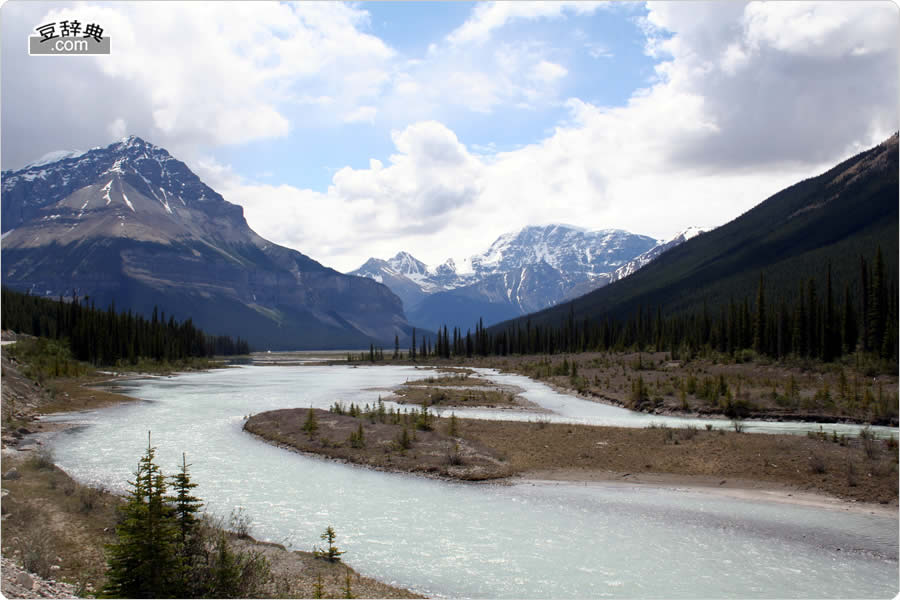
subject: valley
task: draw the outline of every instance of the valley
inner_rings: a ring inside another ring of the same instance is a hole
[[[534,412],[530,423],[475,420],[457,410],[463,468],[470,445],[478,444],[500,455],[493,460],[525,478],[512,486],[462,486],[362,469],[298,455],[259,442],[241,430],[248,411],[265,418],[268,411],[294,407],[298,420],[275,419],[285,433],[308,441],[302,425],[312,405],[319,425],[315,439],[331,439],[328,452],[354,451],[347,439],[363,423],[365,448],[376,448],[381,435],[373,432],[369,420],[350,417],[343,430],[330,431],[327,420],[338,417],[327,410],[336,403],[376,406],[385,389],[434,376],[413,366],[310,366],[242,367],[164,378],[122,381],[123,391],[142,399],[99,411],[46,418],[41,422],[74,421],[80,428],[48,440],[58,464],[77,480],[120,490],[134,459],[126,450],[145,427],[152,426],[162,465],[170,464],[181,449],[187,450],[199,491],[213,512],[223,514],[240,505],[251,518],[254,536],[294,547],[314,544],[312,533],[324,528],[323,515],[336,526],[353,565],[369,576],[398,583],[421,594],[526,595],[546,589],[537,580],[546,577],[575,595],[599,591],[597,580],[574,575],[579,561],[564,551],[558,556],[572,567],[554,564],[519,582],[525,571],[536,569],[529,556],[510,547],[512,520],[537,518],[526,511],[531,502],[542,512],[545,501],[586,509],[585,535],[600,525],[592,519],[614,518],[603,509],[582,503],[599,494],[620,508],[625,501],[649,508],[662,501],[677,523],[700,527],[706,542],[727,543],[700,522],[691,510],[668,504],[686,502],[733,511],[752,494],[754,510],[773,507],[766,519],[790,519],[797,525],[825,510],[836,529],[812,544],[793,549],[809,560],[832,555],[836,546],[864,544],[874,552],[897,552],[889,544],[872,546],[857,535],[839,531],[844,513],[854,522],[864,504],[832,504],[820,498],[821,508],[807,508],[812,490],[839,497],[880,502],[885,492],[890,514],[896,511],[894,451],[878,440],[876,459],[867,458],[861,441],[854,439],[845,445],[804,435],[785,436],[729,432],[731,422],[721,421],[722,431],[661,426],[625,429],[545,422]],[[483,555],[476,538],[461,538],[488,517],[500,538],[490,541],[490,553],[502,552],[515,575],[505,579],[475,566]],[[426,433],[446,434],[448,416],[432,421],[433,432],[418,431],[407,456],[426,451]],[[574,516],[568,508],[557,518],[543,511],[543,531],[568,531]],[[860,571],[873,583],[881,578],[848,553],[855,575],[841,574],[858,587]],[[406,543],[384,556],[379,540],[394,539],[398,533]],[[100,440],[123,448],[100,457],[92,450]],[[669,540],[669,528],[660,523],[641,533]],[[850,485],[846,469],[851,460],[861,477],[856,486]],[[607,555],[628,587],[630,569]],[[776,579],[778,590],[812,583]],[[783,528],[778,543],[792,545],[793,530]],[[740,525],[726,525],[725,533],[742,541]],[[616,524],[603,538],[628,539]],[[461,569],[471,575],[462,588],[452,575]],[[590,482],[590,488],[565,486],[560,480]],[[824,473],[814,470],[810,456],[824,460]],[[558,480],[532,489],[531,478]],[[527,390],[534,384],[555,399],[551,390],[518,378]],[[569,532],[579,544],[591,544],[588,537]],[[726,571],[728,582],[740,581],[739,572]],[[388,411],[409,409],[386,400]],[[446,450],[438,441],[441,462],[447,460]],[[464,555],[448,551],[452,547],[468,548]],[[191,427],[179,425],[189,413]],[[616,520],[629,514],[618,508]],[[526,505],[507,514],[521,500]],[[786,568],[794,563],[779,555]],[[710,497],[707,488],[721,489]]]
[[[900,592],[900,126],[897,113],[900,11],[885,2],[473,2],[8,2],[2,6],[0,107],[0,594],[5,598],[287,598],[650,599],[891,598]]]

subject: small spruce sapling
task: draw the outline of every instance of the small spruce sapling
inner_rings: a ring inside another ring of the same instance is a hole
[[[334,544],[336,538],[336,534],[332,526],[328,526],[326,530],[320,535],[320,539],[326,541],[328,545],[327,549],[324,550],[314,549],[314,557],[324,559],[330,562],[340,562],[340,556],[346,553],[338,549]]]
[[[311,439],[314,436],[318,428],[318,425],[314,410],[311,406],[308,411],[307,417],[302,428],[309,436]]]

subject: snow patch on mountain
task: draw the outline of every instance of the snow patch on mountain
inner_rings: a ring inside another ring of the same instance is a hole
[[[58,150],[47,153],[37,160],[27,164],[22,169],[27,169],[42,166],[57,162],[65,159],[76,158],[86,153],[78,150]]]

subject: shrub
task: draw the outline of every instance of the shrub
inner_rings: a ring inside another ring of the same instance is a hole
[[[826,464],[823,457],[819,454],[814,454],[809,457],[810,463],[810,469],[812,473],[817,474],[822,474],[826,473]]]
[[[238,507],[232,510],[229,517],[229,529],[240,538],[245,539],[251,538],[252,520],[242,507]]]
[[[351,432],[349,438],[349,442],[352,448],[361,448],[365,446],[364,432],[362,423],[360,423],[356,432]]]
[[[447,435],[451,437],[458,437],[458,420],[454,413],[451,413],[448,425]]]
[[[447,460],[448,464],[452,466],[459,466],[464,464],[463,458],[460,453],[458,444],[454,442],[453,445],[448,453]]]
[[[411,448],[412,442],[409,432],[409,430],[404,426],[396,441],[398,446],[403,450],[407,450]]]
[[[29,467],[36,470],[49,470],[55,467],[54,457],[49,447],[42,446],[31,453],[27,462]]]
[[[848,458],[846,468],[847,482],[850,487],[854,487],[858,485],[858,475],[857,470],[855,464],[852,460]]]
[[[21,553],[22,564],[25,569],[44,578],[48,578],[52,575],[53,557],[55,553],[51,534],[44,524],[34,523],[26,532],[19,536],[17,546]]]
[[[877,456],[878,452],[878,446],[876,440],[872,437],[862,437],[861,435],[862,441],[861,439],[864,452],[867,458],[873,459]]]

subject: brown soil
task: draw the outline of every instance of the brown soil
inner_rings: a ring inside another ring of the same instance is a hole
[[[314,437],[301,430],[308,413],[307,408],[265,412],[250,418],[244,428],[270,441],[301,451],[386,470],[417,473],[467,480],[497,478],[514,475],[547,479],[600,480],[677,475],[679,481],[718,485],[738,484],[742,487],[805,490],[850,500],[897,506],[897,449],[890,441],[845,439],[834,441],[830,437],[758,434],[659,427],[644,429],[457,419],[458,437],[451,439],[445,435],[449,419],[433,419],[435,431],[418,434],[410,449],[400,454],[395,441],[402,426],[373,423],[368,419],[315,411],[319,429]],[[455,469],[448,465],[448,446],[457,444],[467,466]],[[362,425],[366,446],[353,448],[347,438]],[[487,465],[473,474],[466,467],[475,467],[482,455]]]
[[[884,441],[845,440],[846,446],[824,439],[792,435],[747,434],[735,432],[664,428],[637,429],[538,423],[501,422],[459,419],[459,430],[465,439],[479,442],[499,453],[516,473],[526,474],[538,471],[568,471],[570,479],[582,479],[589,473],[606,473],[616,477],[662,474],[719,482],[736,479],[755,487],[792,487],[799,490],[815,491],[846,499],[897,506],[898,492],[897,449]],[[864,447],[867,442],[873,457],[869,458]]]
[[[319,409],[284,409],[266,412],[251,416],[244,426],[245,430],[271,442],[302,452],[312,453],[382,470],[419,473],[431,476],[473,481],[506,477],[512,474],[510,468],[488,447],[472,439],[455,438],[446,434],[450,420],[430,417],[434,428],[429,431],[417,430],[413,419],[407,414],[399,419],[400,423],[391,423],[389,417],[383,422],[373,419],[340,415]],[[317,429],[312,435],[303,429],[311,410],[315,417]],[[354,447],[350,436],[357,433],[361,425],[363,430],[363,443]],[[409,448],[403,448],[400,441],[405,429],[410,438]]]

